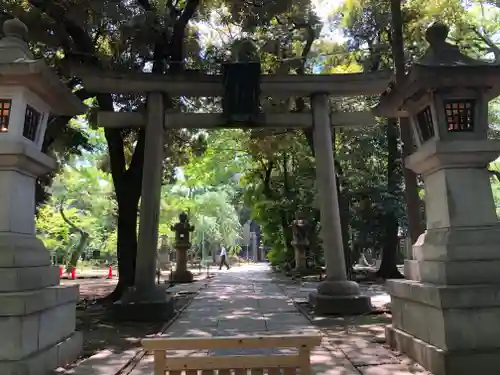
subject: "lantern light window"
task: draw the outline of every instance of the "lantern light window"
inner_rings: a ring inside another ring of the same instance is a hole
[[[11,105],[12,103],[10,99],[0,99],[0,133],[3,133],[8,131],[10,117]]]
[[[419,134],[422,142],[424,142],[430,139],[435,135],[431,110],[429,106],[428,106],[416,115],[416,120]]]
[[[34,142],[35,142],[38,128],[41,118],[41,114],[29,105],[26,108],[24,125],[23,134],[24,137]]]
[[[474,100],[455,100],[451,101],[445,101],[445,111],[446,115],[447,125],[448,132],[467,132],[474,131],[474,120],[473,116],[474,108]]]

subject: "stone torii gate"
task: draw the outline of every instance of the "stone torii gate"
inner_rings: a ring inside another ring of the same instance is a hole
[[[253,119],[251,128],[284,129],[314,127],[314,144],[317,163],[317,178],[327,276],[316,292],[311,294],[310,299],[319,313],[361,313],[371,310],[369,297],[359,295],[359,284],[347,280],[334,167],[331,126],[338,127],[363,126],[376,123],[371,112],[331,113],[328,100],[329,96],[341,97],[379,94],[386,88],[391,72],[374,72],[368,73],[321,75],[260,75],[260,93],[266,96],[283,98],[288,97],[311,97],[312,113],[258,113]],[[143,175],[136,275],[135,296],[130,299],[137,304],[148,304],[164,297],[164,293],[155,293],[155,269],[159,214],[164,132],[174,128],[196,128],[247,127],[248,123],[238,122],[233,126],[228,125],[227,118],[221,114],[210,113],[196,114],[165,111],[162,95],[197,97],[224,97],[223,76],[188,72],[174,76],[168,76],[149,73],[123,73],[99,71],[78,65],[72,67],[73,74],[81,78],[86,89],[96,93],[129,94],[141,94],[147,97],[147,113],[102,112],[98,113],[98,122],[101,127],[146,126],[144,164],[149,171]]]

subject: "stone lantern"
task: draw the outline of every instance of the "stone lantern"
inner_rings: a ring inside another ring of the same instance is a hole
[[[388,341],[392,346],[414,358],[435,375],[461,375],[479,371],[483,375],[499,374],[500,365],[500,225],[496,214],[487,166],[500,155],[500,141],[487,140],[488,122],[488,101],[500,95],[500,65],[476,60],[463,55],[458,48],[446,42],[448,29],[444,24],[436,23],[427,30],[426,38],[430,46],[422,59],[414,65],[400,87],[388,89],[381,97],[374,113],[385,117],[409,116],[416,143],[416,151],[405,160],[406,166],[422,176],[425,186],[426,230],[412,247],[412,259],[405,261],[405,280],[391,280],[387,283],[392,299],[393,322],[386,332]]]
[[[71,117],[85,111],[85,107],[60,81],[42,60],[34,60],[26,42],[27,28],[21,21],[14,19],[5,22],[3,26],[4,37],[0,41],[0,374],[32,375],[43,374],[78,357],[82,344],[81,335],[75,332],[76,303],[79,296],[78,285],[59,286],[59,272],[57,267],[51,265],[49,252],[35,235],[35,183],[37,177],[53,170],[56,166],[56,161],[41,152],[45,131],[50,114]]]
[[[293,236],[292,245],[294,248],[294,255],[295,265],[294,272],[300,275],[302,273],[307,272],[307,264],[306,253],[309,246],[309,241],[307,237],[309,228],[309,224],[306,219],[303,218],[301,213],[296,213],[296,219],[292,223],[292,230]]]
[[[177,283],[187,283],[193,281],[193,275],[187,268],[187,253],[191,246],[190,238],[190,234],[194,231],[195,227],[191,225],[187,214],[183,212],[179,216],[179,222],[172,226],[171,230],[175,232],[176,265],[176,269],[172,275],[171,280]]]

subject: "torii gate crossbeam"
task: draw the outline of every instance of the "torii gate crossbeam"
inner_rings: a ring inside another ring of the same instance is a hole
[[[91,92],[100,93],[131,94],[153,92],[159,92],[168,93],[173,96],[200,97],[221,97],[225,94],[221,76],[201,74],[197,71],[184,73],[174,76],[132,72],[122,73],[92,70],[80,66],[72,67],[72,73],[81,78],[87,90]],[[388,82],[392,76],[392,72],[381,71],[377,72],[318,75],[262,75],[260,87],[262,95],[281,97],[301,96],[308,97],[312,93],[319,92],[338,97],[373,95],[378,95],[386,89]]]
[[[309,128],[313,126],[312,113],[271,113],[263,114],[259,117],[254,125],[226,124],[224,115],[215,113],[179,113],[165,112],[165,128],[170,129],[182,128],[193,129],[246,128],[282,129],[301,128]],[[147,122],[145,115],[138,112],[121,112],[99,111],[97,119],[99,126],[106,128],[137,127],[145,126]],[[361,127],[374,125],[376,120],[372,113],[368,111],[361,111],[357,112],[336,112],[331,114],[331,125],[334,127]]]

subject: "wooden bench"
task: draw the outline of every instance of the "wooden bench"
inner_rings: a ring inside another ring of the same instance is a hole
[[[195,337],[169,338],[150,338],[142,340],[142,345],[145,350],[154,352],[154,375],[165,375],[166,371],[170,375],[197,375],[199,371],[204,375],[215,375],[215,369],[219,375],[296,375],[298,371],[302,375],[311,375],[310,351],[321,343],[321,335],[273,335],[271,336],[240,336],[201,338]],[[297,349],[289,354],[234,355],[183,357],[168,357],[167,351],[184,350],[215,350],[219,349],[232,350],[278,349],[279,348]]]

